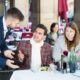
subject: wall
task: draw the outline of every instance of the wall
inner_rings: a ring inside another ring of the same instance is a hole
[[[27,26],[28,22],[28,17],[29,11],[28,13],[29,9],[28,11],[29,7],[28,0],[21,0],[23,1],[19,0],[15,0],[15,7],[16,7],[21,10],[21,11],[24,15],[25,19],[24,20],[21,24],[23,26]]]
[[[48,26],[50,26],[52,22],[57,22],[58,18],[58,0],[47,0],[49,1],[44,0],[40,0],[40,13],[41,11],[40,18],[40,23],[46,24],[45,25],[49,28],[47,29],[51,28]]]
[[[40,23],[41,23],[45,24],[48,28],[49,29],[52,22],[57,22],[58,18],[58,0],[46,0],[48,1],[44,0],[40,0]],[[15,0],[15,7],[19,8],[25,16],[25,20],[24,21],[21,25],[26,26],[28,22],[28,18],[29,14],[28,16],[29,12],[29,4],[28,0],[22,0],[20,3],[20,0]],[[34,6],[37,7],[37,4]],[[37,0],[35,0],[35,1],[36,1]],[[37,24],[37,23],[36,22],[36,24]]]

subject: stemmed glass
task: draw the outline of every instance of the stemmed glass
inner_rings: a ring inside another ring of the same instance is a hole
[[[66,70],[67,73],[67,61],[64,60],[68,55],[68,51],[64,50],[66,51],[63,51],[63,61],[62,66],[63,66],[63,70]]]

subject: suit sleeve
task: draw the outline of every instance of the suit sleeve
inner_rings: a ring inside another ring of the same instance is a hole
[[[49,45],[48,49],[47,47],[48,53],[47,60],[48,64],[49,64],[53,63],[52,54],[52,49],[50,45]]]
[[[0,57],[0,68],[1,68],[5,67],[6,63],[6,59],[2,57]]]
[[[3,43],[1,47],[1,51],[3,54],[5,50],[9,50],[8,49],[7,45],[5,41],[3,41]]]
[[[6,50],[8,49],[8,48],[5,41],[3,33],[3,29],[1,28],[0,28],[0,50],[2,53]]]

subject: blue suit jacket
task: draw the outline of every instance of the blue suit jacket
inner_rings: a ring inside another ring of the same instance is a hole
[[[6,62],[6,58],[2,56],[1,55],[3,55],[4,51],[8,49],[4,38],[4,34],[3,21],[3,17],[0,17],[0,53],[1,51],[0,55],[0,68],[4,67],[6,63],[4,62]],[[3,54],[1,54],[1,53],[2,53]]]

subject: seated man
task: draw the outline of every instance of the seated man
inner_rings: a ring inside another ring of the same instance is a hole
[[[29,40],[31,41],[21,41],[19,44],[19,50],[25,55],[24,59],[25,59],[22,66],[20,67],[24,68],[28,68],[26,69],[32,68],[30,69],[36,70],[34,69],[39,70],[40,68],[41,67],[46,66],[50,67],[48,66],[53,65],[52,60],[52,49],[50,45],[48,43],[44,42],[45,36],[46,38],[47,31],[46,27],[42,24],[38,24],[35,29],[33,33],[33,37]]]

